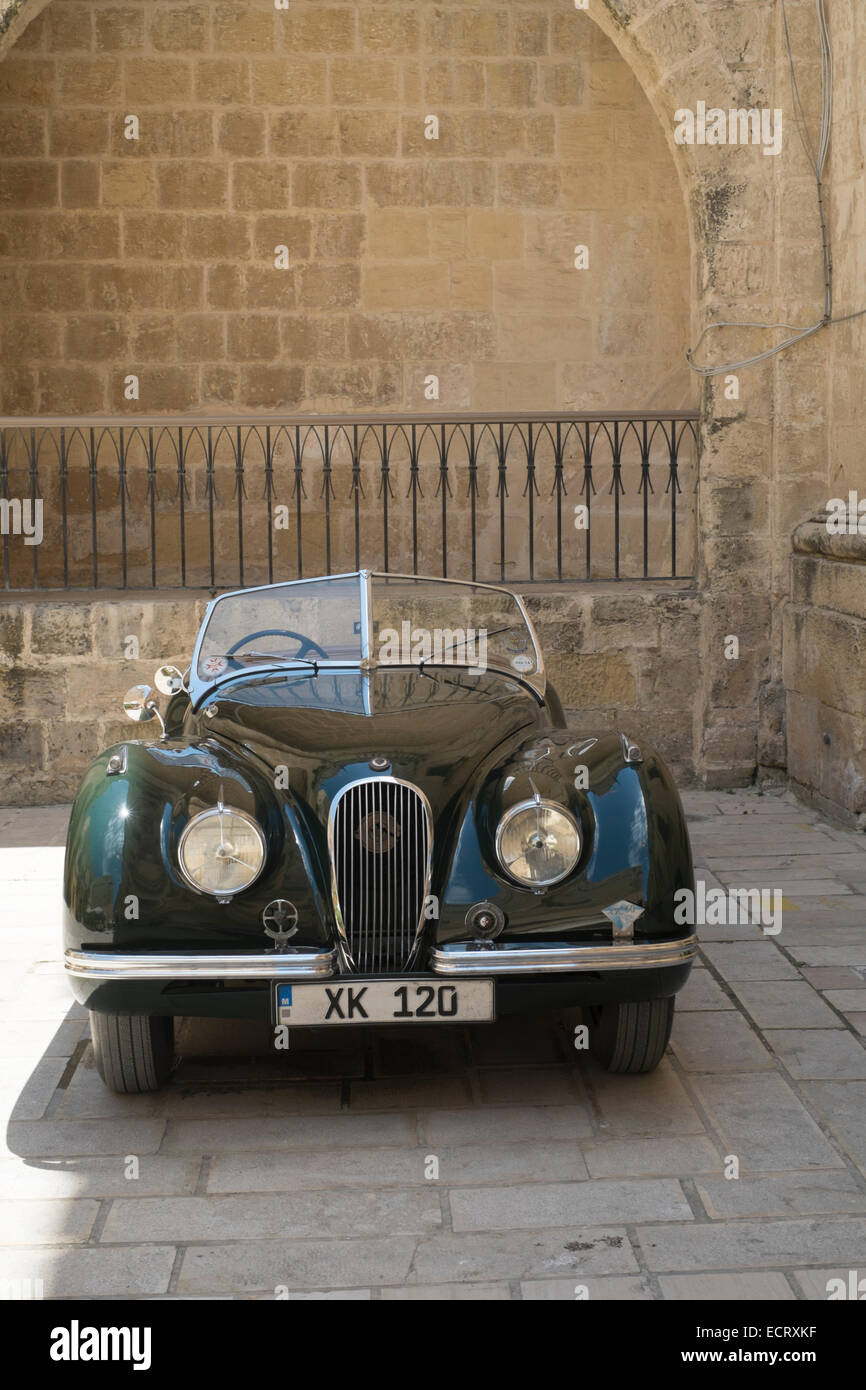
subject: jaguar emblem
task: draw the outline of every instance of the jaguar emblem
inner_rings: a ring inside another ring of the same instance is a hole
[[[362,818],[355,833],[363,848],[369,853],[383,855],[394,849],[400,836],[400,826],[392,815],[375,810]]]

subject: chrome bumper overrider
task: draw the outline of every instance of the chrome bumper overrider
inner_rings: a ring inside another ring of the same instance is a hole
[[[252,954],[127,954],[68,950],[65,954],[65,969],[73,977],[94,980],[167,980],[248,979],[252,980],[328,978],[335,972],[336,950],[318,953]]]
[[[597,943],[564,947],[522,947],[481,949],[461,944],[432,951],[430,955],[431,968],[435,973],[444,975],[539,974],[638,969],[680,965],[693,960],[697,950],[697,937],[693,935],[680,940],[643,943]]]

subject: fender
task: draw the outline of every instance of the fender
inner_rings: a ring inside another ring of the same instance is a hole
[[[627,762],[625,740],[616,732],[594,736],[568,728],[534,736],[513,748],[506,759],[487,771],[474,790],[460,828],[440,904],[437,942],[443,944],[470,939],[465,919],[468,907],[485,900],[498,904],[507,919],[501,940],[531,940],[533,944],[599,934],[609,939],[611,926],[602,909],[622,899],[644,908],[633,929],[640,939],[682,937],[686,930],[674,922],[674,894],[680,887],[693,887],[694,874],[684,812],[674,784],[660,756],[644,745],[641,762]],[[570,808],[581,829],[582,851],[574,871],[561,883],[540,891],[514,884],[503,871],[495,852],[496,827],[508,808],[537,793]]]
[[[64,868],[65,940],[66,949],[174,950],[267,949],[271,944],[263,929],[262,911],[273,898],[290,898],[297,908],[299,931],[292,944],[320,950],[329,943],[329,881],[325,868],[327,851],[318,821],[288,791],[277,793],[267,775],[250,757],[209,740],[168,740],[156,742],[129,742],[104,751],[87,770],[72,809]],[[267,846],[264,872],[249,889],[225,904],[192,888],[178,870],[177,844],[189,818],[219,801],[250,814],[262,828]],[[107,766],[113,754],[123,755],[123,771],[110,773]]]

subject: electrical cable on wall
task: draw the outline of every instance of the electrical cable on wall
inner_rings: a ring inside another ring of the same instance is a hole
[[[781,0],[783,25],[791,78],[792,95],[801,140],[816,180],[821,233],[825,291],[824,315],[818,322],[804,328],[784,323],[769,324],[738,321],[717,321],[706,326],[694,347],[686,350],[686,361],[696,374],[706,377],[728,373],[753,365],[776,355],[833,323],[845,322],[866,314],[866,308],[834,319],[833,314],[833,270],[823,191],[824,170],[829,148],[832,120],[833,57],[825,11],[825,0],[816,0],[821,48],[821,117],[817,149],[813,143],[800,96],[788,25],[785,0]],[[709,332],[724,328],[786,330],[792,335],[764,351],[736,362],[718,366],[698,366],[693,358]]]

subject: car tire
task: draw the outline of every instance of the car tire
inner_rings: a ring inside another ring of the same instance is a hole
[[[668,998],[637,1002],[609,1003],[589,1010],[589,1052],[608,1072],[620,1074],[648,1073],[655,1069],[664,1054],[673,1024],[675,1000],[673,996]]]
[[[90,1011],[90,1026],[97,1069],[106,1087],[117,1093],[143,1093],[158,1090],[170,1076],[174,1062],[174,1030],[172,1017],[128,1015]]]

